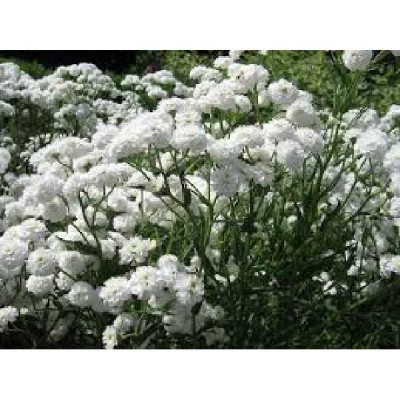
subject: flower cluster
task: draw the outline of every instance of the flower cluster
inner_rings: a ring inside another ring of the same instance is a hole
[[[375,110],[349,109],[339,115],[316,109],[311,95],[283,78],[272,82],[265,66],[240,63],[241,51],[232,51],[229,56],[216,59],[213,67],[197,66],[189,74],[195,85],[191,88],[177,81],[168,70],[141,76],[127,75],[119,88],[93,65],[82,64],[59,68],[51,75],[35,81],[13,64],[0,64],[0,121],[6,121],[0,151],[0,173],[2,177],[0,259],[0,332],[12,333],[14,327],[40,333],[44,345],[61,341],[66,337],[83,338],[88,346],[120,347],[265,347],[275,328],[269,319],[286,298],[281,295],[288,286],[293,297],[296,281],[302,280],[312,287],[312,301],[324,303],[327,298],[359,300],[374,293],[400,270],[398,229],[400,225],[400,157],[399,128],[400,106],[393,105],[382,118]],[[19,144],[11,134],[16,117],[53,124],[40,136],[31,137]],[[374,55],[369,51],[345,51],[342,62],[350,71],[365,71]],[[26,153],[27,169],[8,172],[12,152]],[[156,100],[150,110],[138,105],[143,93]],[[305,296],[301,284],[296,295]]]

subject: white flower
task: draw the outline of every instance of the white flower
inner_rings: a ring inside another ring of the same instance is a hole
[[[107,326],[103,332],[102,336],[102,340],[104,345],[106,349],[114,349],[118,344],[118,340],[117,329],[112,325],[108,326]]]
[[[125,242],[123,246],[120,251],[120,263],[121,265],[134,263],[136,265],[144,262],[148,255],[149,251],[155,249],[156,245],[156,241],[149,239],[143,239],[140,237],[134,237]]]
[[[193,315],[191,311],[191,307],[185,306],[179,303],[177,303],[170,311],[169,313],[164,315],[162,320],[164,325],[164,329],[169,333],[193,334],[194,330]],[[202,320],[200,315],[198,315],[195,320],[196,326],[199,330],[204,324]]]
[[[299,143],[295,141],[291,140],[287,140],[279,143],[276,149],[278,162],[282,163],[290,169],[296,171],[298,171],[301,167],[305,158],[305,154],[303,149]]]
[[[384,165],[388,172],[400,172],[400,143],[395,143],[386,153],[384,159]]]
[[[112,125],[106,125],[102,124],[97,127],[97,131],[96,132],[92,137],[92,144],[98,149],[103,150],[107,145],[119,132],[118,128],[116,126]]]
[[[312,127],[318,123],[319,119],[317,113],[310,102],[302,100],[296,100],[287,110],[286,114],[286,118],[291,122],[296,125],[302,127]]]
[[[230,197],[236,194],[239,189],[241,183],[243,179],[240,173],[234,169],[229,167],[221,167],[212,171],[211,176],[211,185],[213,189],[216,193]]]
[[[362,130],[366,130],[370,128],[377,128],[380,123],[380,119],[379,115],[377,111],[373,109],[368,109],[363,112],[359,112],[361,111],[356,109],[355,110],[351,110],[347,112],[343,115],[343,121],[351,128],[358,128]],[[389,110],[388,114],[391,111]]]
[[[171,145],[175,148],[183,151],[190,150],[194,153],[200,153],[206,149],[207,143],[207,138],[205,133],[203,129],[193,124],[189,124],[176,129],[174,133],[171,141]]]
[[[263,89],[264,90],[260,90],[258,94],[258,103],[259,107],[267,107],[270,103],[270,99],[267,90]]]
[[[298,128],[295,133],[295,137],[307,152],[319,153],[323,149],[324,143],[322,137],[316,132],[312,129],[308,128]]]
[[[65,291],[69,291],[73,285],[75,281],[69,276],[62,272],[59,272],[57,275],[55,282],[56,282],[57,287],[61,290]]]
[[[390,212],[392,216],[396,218],[400,218],[400,198],[398,197],[393,197],[390,202]]]
[[[49,145],[43,148],[31,156],[30,162],[35,166],[41,165],[44,161],[53,162],[57,162],[58,159],[64,160],[68,163],[72,159],[78,158],[82,157],[90,152],[93,148],[92,144],[88,143],[88,141],[74,137],[65,137],[67,138],[56,139]]]
[[[217,68],[222,69],[228,69],[229,65],[230,65],[234,62],[231,57],[223,56],[219,56],[221,57],[216,58],[214,62],[214,66]]]
[[[251,102],[248,97],[242,95],[238,95],[234,97],[234,99],[235,103],[241,112],[247,113],[252,110],[252,106]]]
[[[171,139],[173,128],[173,118],[168,112],[156,111],[152,113],[144,113],[131,121],[122,127],[120,132],[106,148],[110,160],[116,160],[127,157],[139,153],[147,148],[151,144],[159,148],[167,146]]]
[[[42,296],[53,292],[55,287],[54,282],[54,275],[40,276],[31,275],[28,279],[26,283],[27,291],[36,295]]]
[[[7,327],[9,323],[14,323],[16,320],[18,316],[18,311],[15,307],[11,306],[7,306],[7,307],[0,308],[0,333],[2,333]]]
[[[152,74],[152,75],[151,79],[155,82],[161,84],[175,84],[176,80],[174,77],[172,72],[167,70],[161,70]]]
[[[105,186],[111,187],[112,186],[122,182],[128,180],[134,170],[131,166],[125,163],[114,164],[110,163],[108,164],[103,164],[95,166],[89,170],[89,171],[86,175],[87,183],[101,188]]]
[[[78,282],[74,283],[66,297],[69,301],[72,304],[79,307],[91,307],[95,303],[97,295],[95,291],[92,286],[88,283],[83,281]]]
[[[128,284],[127,284],[132,294],[136,295],[140,299],[148,300],[158,289],[156,278],[157,278],[157,272],[156,268],[149,266],[138,267],[132,274]]]
[[[58,265],[57,259],[55,255],[53,250],[46,249],[42,248],[38,248],[33,252],[29,255],[26,267],[28,272],[34,275],[39,276],[45,276],[54,273]]]
[[[122,81],[121,82],[121,86],[125,86],[136,85],[140,83],[140,79],[139,76],[135,75],[126,75]]]
[[[46,220],[54,223],[62,221],[66,216],[68,211],[66,206],[61,199],[57,198],[53,200],[53,201],[46,204],[42,204],[42,217]]]
[[[343,61],[346,67],[351,71],[355,71],[359,70],[362,71],[366,70],[372,60],[373,54],[371,50],[346,50],[343,54]]]
[[[0,174],[2,174],[6,172],[8,166],[11,159],[11,156],[8,150],[4,148],[0,148]]]
[[[0,101],[0,117],[4,116],[7,117],[13,116],[15,114],[15,110],[13,106],[1,100]]]
[[[190,78],[195,80],[202,81],[218,81],[222,80],[223,75],[220,71],[201,65],[194,67],[190,72]]]
[[[237,86],[237,91],[244,94],[253,89],[257,87],[258,90],[264,89],[269,77],[269,73],[266,69],[259,65],[251,64],[242,64],[234,63],[229,66],[228,71],[228,76],[234,81]]]
[[[267,89],[269,97],[273,103],[285,108],[291,105],[297,98],[299,93],[297,88],[293,84],[288,81],[284,79],[281,79],[276,82],[271,83]]]
[[[136,217],[127,213],[123,213],[123,214],[116,216],[113,221],[113,225],[115,229],[116,230],[120,232],[132,232],[136,225],[137,225],[138,221]]]
[[[258,184],[264,187],[266,187],[272,182],[273,178],[273,174],[272,170],[268,167],[259,163],[253,166],[246,164],[244,168],[243,167],[241,172],[246,176],[248,180],[252,179]]]
[[[204,293],[204,284],[202,279],[195,274],[179,273],[175,285],[176,294],[178,301],[182,304],[186,306],[192,306],[201,301],[203,297]]]
[[[122,306],[124,302],[130,298],[131,294],[127,285],[128,280],[124,277],[112,277],[105,282],[99,293],[99,297],[108,305],[113,308]]]
[[[84,272],[86,268],[85,261],[83,255],[77,251],[62,251],[59,255],[59,265],[61,270],[73,275],[78,275]]]
[[[156,275],[157,282],[160,286],[165,287],[172,287],[176,279],[178,271],[181,267],[178,258],[174,255],[170,254],[166,254],[159,258],[158,263],[157,262],[158,267]]]
[[[290,122],[283,118],[275,119],[264,125],[263,129],[264,129],[266,137],[271,141],[274,142],[294,139],[295,128]]]
[[[110,260],[113,259],[116,254],[116,251],[117,245],[115,241],[109,238],[107,239],[102,239],[99,241],[101,246],[102,253],[102,257],[106,260]]]
[[[265,138],[265,134],[259,127],[252,125],[245,126],[240,126],[233,131],[230,136],[230,141],[234,142],[239,147],[244,148],[245,146],[252,147],[261,146],[264,142]]]
[[[124,213],[128,211],[130,204],[133,204],[129,201],[127,192],[121,188],[117,188],[108,196],[107,203],[108,201],[108,206],[114,211],[120,213],[120,212]],[[128,183],[129,185],[129,180]]]
[[[48,233],[47,227],[43,222],[38,220],[34,218],[28,218],[18,225],[10,228],[5,234],[5,236],[15,237],[27,243],[27,244],[31,242],[36,245],[43,243],[45,238]]]
[[[233,161],[231,160],[237,159],[241,151],[240,145],[234,141],[229,139],[223,138],[209,143],[208,150],[211,156],[214,161],[224,163],[229,163]]]
[[[238,60],[243,52],[245,51],[241,50],[230,50],[229,53],[230,58],[234,61]]]
[[[3,236],[0,240],[0,277],[5,276],[5,277],[12,276],[18,274],[28,256],[28,243],[20,240],[16,238],[12,239],[7,239],[9,238]]]
[[[64,185],[63,190],[63,194],[69,199],[74,199],[78,196],[79,192],[83,190],[88,184],[87,178],[87,174],[83,173],[75,173],[68,178]]]
[[[383,132],[379,130],[375,129],[369,129],[358,138],[354,147],[355,151],[369,158],[374,161],[381,161],[385,155],[388,145],[388,140],[387,135]]]
[[[124,334],[133,326],[137,319],[136,317],[126,313],[123,313],[118,315],[115,319],[113,323],[113,325],[119,335],[123,335]]]
[[[38,180],[34,184],[30,186],[25,190],[24,197],[31,197],[34,202],[39,204],[44,203],[48,203],[54,200],[56,196],[62,193],[62,189],[65,182],[52,174],[43,174],[45,175],[40,175]]]
[[[400,256],[398,255],[386,255],[380,258],[380,271],[382,276],[386,278],[390,277],[391,273],[400,274]]]
[[[203,112],[210,112],[212,108],[216,108],[225,111],[236,111],[238,107],[235,100],[236,96],[236,92],[235,89],[237,88],[235,82],[229,80],[225,80],[220,83],[215,85],[209,85],[207,88],[208,92],[204,96],[199,99],[199,103]],[[197,85],[195,89],[194,95],[196,98],[196,90],[201,85]],[[210,82],[202,82],[205,83],[212,83]]]

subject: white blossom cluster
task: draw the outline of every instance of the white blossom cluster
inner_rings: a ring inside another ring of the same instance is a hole
[[[246,201],[254,186],[270,192],[256,212],[279,200],[276,188],[280,181],[295,182],[313,174],[326,158],[330,161],[317,183],[328,188],[329,198],[316,204],[321,219],[311,228],[315,232],[323,229],[325,212],[340,204],[348,217],[361,210],[379,214],[379,219],[354,221],[355,237],[347,244],[354,247],[354,261],[347,273],[363,281],[386,278],[400,273],[399,255],[395,254],[396,228],[400,226],[400,150],[398,122],[400,107],[394,104],[382,118],[375,110],[348,110],[338,122],[331,114],[327,121],[314,105],[312,96],[285,79],[270,81],[269,71],[261,65],[239,63],[241,51],[231,51],[230,56],[216,59],[213,68],[198,65],[189,74],[195,86],[188,87],[177,81],[169,71],[161,71],[141,77],[128,74],[122,82],[123,90],[118,89],[113,81],[90,63],[59,68],[51,75],[35,81],[13,64],[0,64],[0,118],[13,118],[15,106],[24,101],[40,110],[39,119],[47,111],[54,117],[54,128],[61,133],[33,147],[27,157],[32,173],[5,174],[12,158],[8,147],[0,148],[0,173],[6,179],[7,189],[0,198],[1,225],[0,252],[0,333],[27,318],[39,321],[46,314],[48,340],[61,340],[75,324],[92,319],[96,327],[87,328],[84,333],[89,336],[98,328],[105,348],[116,348],[128,337],[141,338],[154,325],[167,337],[183,336],[200,338],[209,346],[223,346],[230,334],[223,327],[228,311],[209,296],[209,291],[227,291],[242,278],[241,267],[232,255],[225,263],[223,236],[231,221],[235,221],[235,201]],[[372,58],[372,52],[345,51],[343,62],[350,71],[366,69]],[[346,288],[325,272],[314,278],[330,296]],[[302,212],[308,204],[282,204],[282,225],[296,226],[295,208]],[[138,93],[143,92],[157,100],[154,111],[139,108]],[[267,232],[257,223],[252,227],[261,247],[265,245]],[[334,144],[341,149],[338,156],[328,153]],[[231,115],[241,115],[243,123],[232,122]],[[137,347],[151,346],[151,335]],[[177,229],[184,229],[177,249]],[[266,110],[271,113],[269,118],[259,117]],[[365,237],[366,225],[372,234]],[[374,181],[367,179],[373,173]]]

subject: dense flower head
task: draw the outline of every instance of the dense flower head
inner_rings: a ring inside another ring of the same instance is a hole
[[[285,108],[289,106],[297,99],[299,94],[297,89],[295,85],[285,79],[281,79],[276,82],[273,82],[269,85],[268,90],[269,97],[273,103],[280,107]]]
[[[373,54],[371,50],[346,50],[343,54],[343,61],[346,67],[351,71],[355,71],[359,70],[363,71],[366,70],[372,60]]]

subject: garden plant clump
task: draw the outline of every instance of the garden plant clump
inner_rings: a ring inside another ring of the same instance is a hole
[[[329,108],[318,109],[319,100],[284,78],[270,79],[269,66],[247,63],[239,50],[217,58],[212,66],[196,65],[183,84],[167,69],[140,76],[127,74],[118,85],[90,63],[61,67],[45,77],[34,79],[13,63],[0,63],[0,231],[0,348],[347,348],[398,347],[400,343],[400,105],[393,104],[383,114],[370,107],[359,108],[360,98],[366,96],[365,84],[385,57],[399,56],[399,51],[354,51],[334,52],[331,60],[340,78]]]

